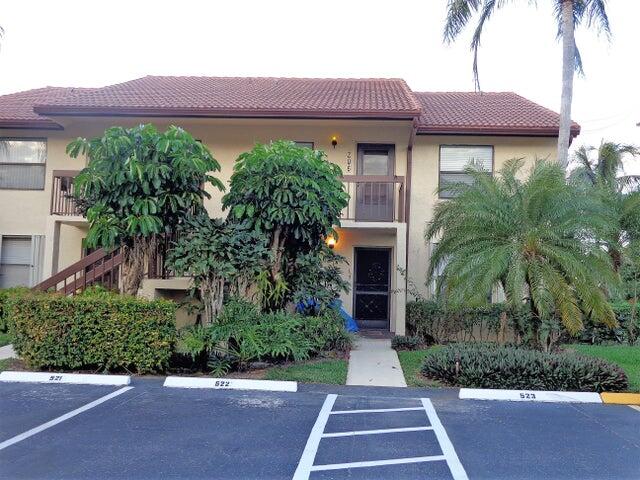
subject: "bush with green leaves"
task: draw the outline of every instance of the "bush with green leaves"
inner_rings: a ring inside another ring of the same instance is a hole
[[[81,295],[70,297],[47,293],[34,293],[11,299],[8,303],[15,337],[13,345],[19,356],[32,368],[80,369],[95,370],[131,370],[139,373],[160,372],[166,369],[174,347],[176,335],[175,318],[176,305],[172,302],[163,300],[148,301],[144,299],[101,291],[89,291]]]
[[[67,153],[73,158],[86,154],[89,163],[74,180],[74,188],[78,203],[85,211],[89,226],[86,242],[87,247],[123,248],[122,291],[135,296],[142,280],[145,265],[149,260],[149,252],[154,250],[157,242],[163,241],[163,235],[175,232],[176,227],[187,219],[205,213],[204,198],[211,198],[204,188],[207,183],[223,191],[223,184],[210,173],[220,171],[220,166],[206,147],[181,128],[173,126],[160,133],[151,123],[130,128],[112,127],[104,132],[103,136],[91,139],[79,138],[67,145]]]
[[[618,322],[618,327],[612,328],[589,321],[586,322],[584,331],[580,334],[580,341],[586,343],[598,344],[603,343],[624,343],[635,344],[640,337],[640,310],[637,305],[629,302],[620,301],[612,303],[612,307]]]
[[[392,339],[391,343],[391,347],[395,350],[415,350],[419,348],[423,345],[422,339],[417,336],[403,336],[395,335]]]
[[[324,248],[324,241],[328,235],[335,235],[334,226],[340,226],[340,214],[348,204],[348,197],[341,180],[342,173],[340,167],[328,161],[324,152],[297,146],[294,142],[281,140],[266,144],[258,144],[249,152],[243,153],[236,161],[228,193],[224,195],[222,202],[224,209],[229,211],[229,220],[244,223],[267,238],[270,254],[269,268],[263,271],[257,282],[264,309],[275,311],[281,309],[296,296],[311,295],[318,302],[346,287],[339,274],[334,276],[326,274],[329,270],[320,270],[317,259],[321,257],[329,266],[324,268],[329,269],[340,259],[334,252]],[[314,269],[323,280],[314,290],[308,288],[306,280]]]
[[[30,289],[23,287],[12,287],[14,288],[0,289],[0,333],[9,331],[11,328],[11,324],[8,306],[9,301],[18,297],[29,293]]]
[[[624,371],[618,366],[599,359],[577,355],[571,352],[549,353],[517,347],[482,343],[465,344],[459,343],[442,347],[425,358],[421,371],[424,376],[438,380],[452,386],[479,388],[542,390],[565,391],[623,391],[628,389],[628,380]]]
[[[321,351],[347,349],[350,344],[350,337],[346,331],[341,317],[338,312],[328,309],[318,316],[309,317],[282,311],[262,313],[257,306],[243,300],[233,299],[224,306],[221,313],[213,324],[206,326],[195,326],[182,330],[178,344],[178,352],[184,355],[189,355],[197,363],[208,357],[208,365],[214,373],[225,373],[232,368],[245,369],[250,362],[260,361],[304,360]]]
[[[261,233],[251,229],[246,225],[218,219],[211,219],[205,214],[185,222],[184,226],[180,229],[177,241],[173,243],[167,257],[167,265],[178,275],[189,275],[192,279],[194,290],[198,292],[204,307],[204,324],[212,323],[221,310],[225,294],[247,296],[250,288],[255,283],[260,272],[265,269],[268,262],[268,252],[265,238]]]

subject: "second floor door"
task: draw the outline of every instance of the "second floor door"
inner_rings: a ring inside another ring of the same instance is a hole
[[[392,221],[394,208],[394,186],[393,179],[395,167],[395,145],[381,144],[358,144],[357,173],[363,179],[357,182],[356,191],[356,220],[363,221]]]

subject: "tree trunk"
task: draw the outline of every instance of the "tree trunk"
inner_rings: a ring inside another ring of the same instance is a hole
[[[571,116],[571,112],[573,89],[573,80],[575,68],[575,45],[573,11],[573,0],[563,0],[562,9],[562,42],[563,56],[562,79],[562,88],[559,131],[557,156],[559,164],[566,170],[568,163],[568,152],[570,140]]]
[[[145,261],[147,252],[146,244],[145,240],[136,238],[131,247],[127,246],[122,246],[122,253],[123,257],[122,266],[122,293],[135,296],[139,290],[144,274]]]

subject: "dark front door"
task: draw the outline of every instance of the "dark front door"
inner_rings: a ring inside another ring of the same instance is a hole
[[[363,328],[384,329],[389,329],[390,279],[390,270],[391,250],[387,248],[355,248],[354,315],[359,327]]]

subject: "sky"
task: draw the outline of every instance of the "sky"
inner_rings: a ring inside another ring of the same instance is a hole
[[[471,27],[451,46],[441,40],[447,0],[269,0],[54,0],[0,0],[0,25],[6,31],[0,47],[0,94],[46,86],[98,87],[149,75],[259,76],[310,77],[403,77],[414,91],[470,91],[474,89],[470,48]],[[582,132],[572,146],[597,145],[603,139],[640,145],[640,55],[638,51],[640,44],[640,0],[607,0],[607,6],[613,33],[611,41],[584,26],[576,34],[586,73],[575,80],[572,118],[582,125]],[[536,8],[527,0],[515,0],[494,15],[486,25],[479,58],[481,88],[485,91],[512,91],[559,112],[561,76],[561,48],[555,37],[556,28],[551,6],[554,0],[538,0]],[[640,173],[640,159],[626,164],[629,172]]]

